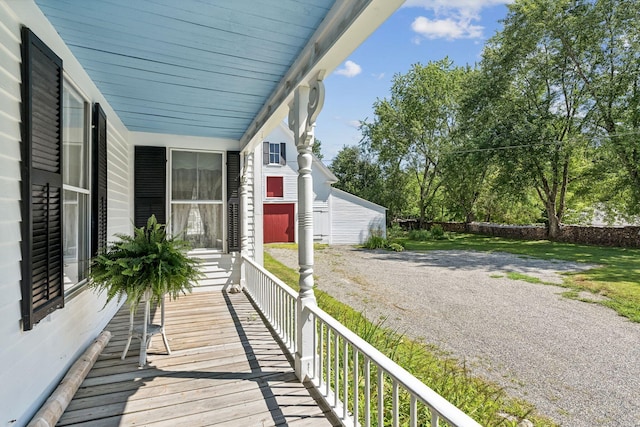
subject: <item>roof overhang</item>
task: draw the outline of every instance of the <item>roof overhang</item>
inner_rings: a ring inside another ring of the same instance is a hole
[[[45,19],[28,19],[42,27],[53,27],[129,131],[193,136],[240,141],[241,148],[252,148],[281,121],[287,116],[289,103],[296,88],[331,73],[361,43],[402,4],[403,0],[318,0],[301,2],[293,0],[236,0],[232,2],[191,0],[172,1],[122,0],[88,2],[84,0],[21,0],[17,7],[22,8],[27,16],[37,15]]]

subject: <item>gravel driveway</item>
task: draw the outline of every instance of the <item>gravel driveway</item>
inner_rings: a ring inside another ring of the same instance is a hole
[[[565,426],[640,426],[640,324],[630,322],[604,306],[567,299],[559,295],[567,289],[556,286],[535,284],[507,279],[504,274],[514,271],[538,277],[547,282],[562,283],[561,273],[591,268],[583,264],[535,259],[508,254],[465,251],[402,252],[372,251],[333,246],[316,252],[314,273],[317,287],[366,314],[372,321],[386,316],[386,325],[411,337],[435,344],[460,359],[464,359],[473,372],[500,384],[513,396],[523,398],[536,405],[540,413],[550,417]],[[297,268],[297,250],[266,248],[274,257],[290,267]]]

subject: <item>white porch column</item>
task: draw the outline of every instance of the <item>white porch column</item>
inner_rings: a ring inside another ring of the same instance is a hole
[[[240,187],[241,236],[241,255],[248,257],[250,256],[249,249],[249,202],[250,180],[251,167],[253,159],[253,153],[245,153],[243,156],[242,171]],[[241,259],[240,284],[240,290],[244,289],[246,285],[246,270],[244,262]]]
[[[314,140],[314,133],[315,121],[322,107],[324,100],[324,86],[321,80],[316,80],[311,83],[311,87],[299,86],[294,93],[294,98],[290,105],[289,118],[289,127],[293,131],[295,144],[298,152],[298,249],[300,272],[299,282],[300,290],[297,305],[298,326],[297,335],[297,349],[295,357],[295,369],[297,377],[302,381],[307,377],[313,377],[312,364],[315,353],[313,342],[314,326],[309,312],[305,308],[309,305],[315,305],[316,301],[313,289],[314,284],[313,273],[314,256],[313,247],[313,185],[311,172],[312,166],[312,147]]]

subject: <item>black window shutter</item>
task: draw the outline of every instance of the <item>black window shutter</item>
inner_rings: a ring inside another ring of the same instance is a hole
[[[270,160],[270,143],[266,141],[264,142],[263,143],[263,164],[269,164]]]
[[[286,165],[286,143],[280,143],[280,164],[282,165]]]
[[[104,112],[98,103],[94,104],[93,119],[92,158],[93,161],[92,175],[92,193],[91,246],[91,252],[92,256],[97,255],[99,251],[105,250],[107,245],[107,120]]]
[[[135,227],[141,227],[145,226],[149,217],[153,214],[156,216],[158,223],[166,224],[166,148],[162,147],[142,146],[136,146],[134,157],[134,223]]]
[[[64,284],[62,236],[63,206],[62,195],[62,111],[63,75],[62,60],[27,28],[22,27],[22,85],[22,127],[21,162],[22,258],[21,265],[22,317],[24,330],[31,330],[35,324],[52,312],[64,306]]]
[[[233,151],[227,151],[227,209],[228,213],[227,218],[227,230],[228,252],[237,252],[241,250],[240,239],[240,187],[240,153]]]

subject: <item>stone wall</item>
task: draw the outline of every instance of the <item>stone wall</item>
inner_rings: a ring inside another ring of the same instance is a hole
[[[640,226],[608,227],[596,227],[584,226],[562,225],[557,241],[571,243],[605,246],[640,248]],[[445,231],[454,232],[462,232],[514,239],[531,240],[547,240],[546,226],[521,226],[474,222],[468,224],[457,222],[428,222],[425,228],[430,229],[432,225],[439,224]],[[419,228],[418,220],[402,220],[397,222],[402,228],[410,230]]]

